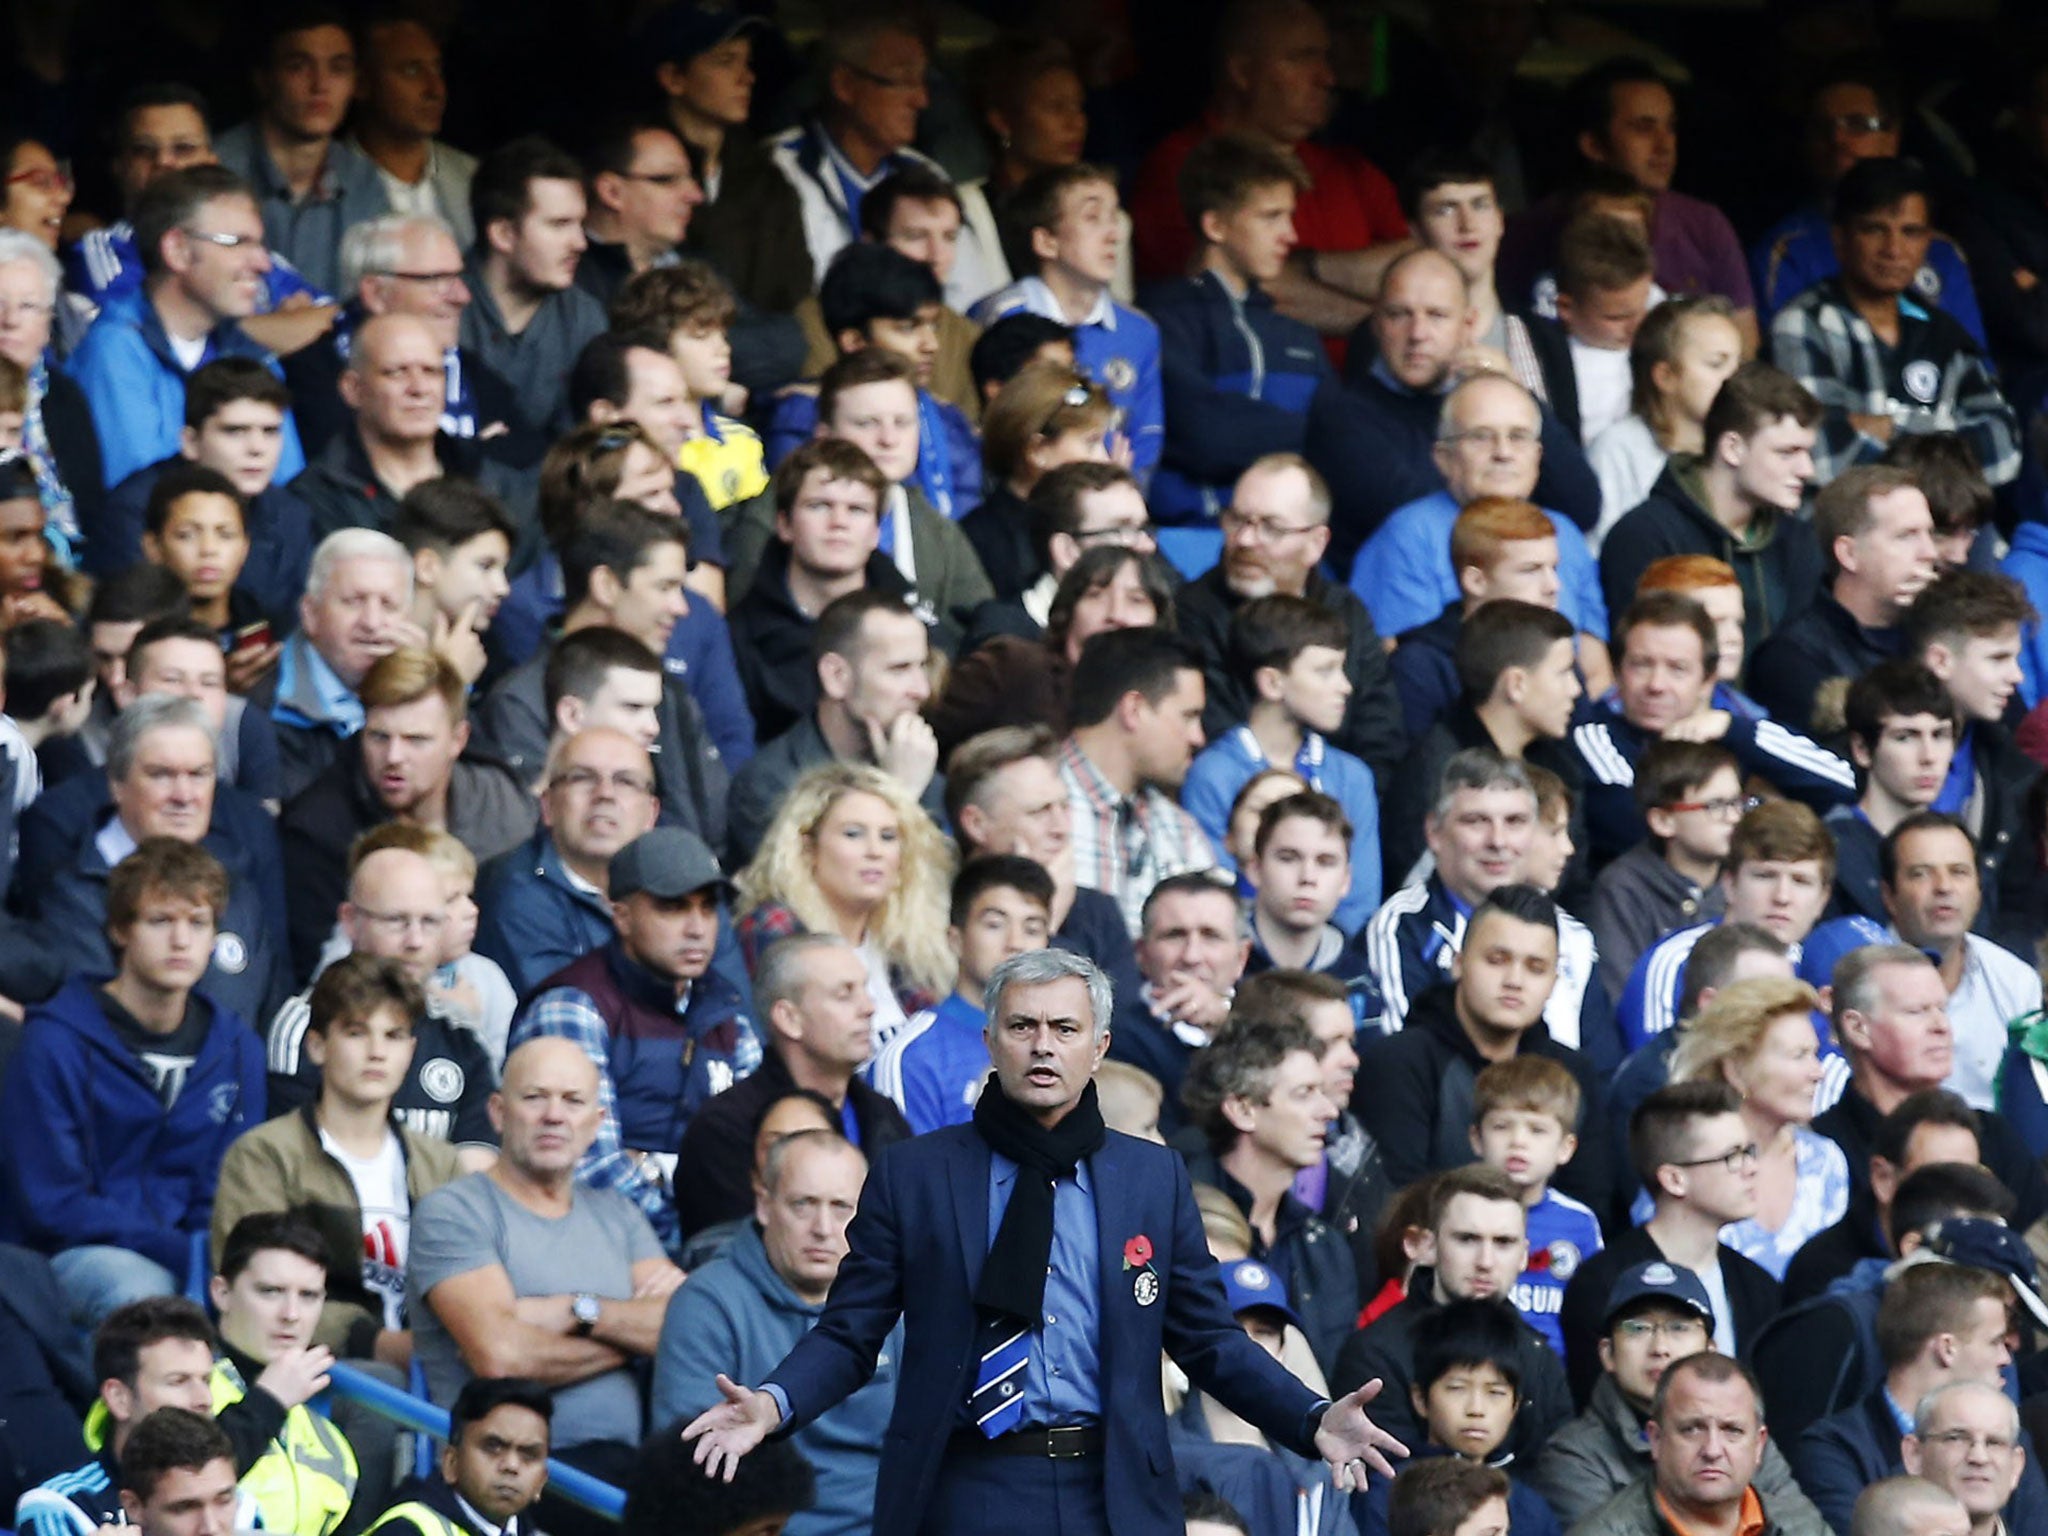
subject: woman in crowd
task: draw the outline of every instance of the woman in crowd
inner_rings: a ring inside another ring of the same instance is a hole
[[[1035,538],[1027,498],[1043,476],[1063,464],[1086,461],[1103,462],[1110,458],[1108,441],[1116,416],[1105,393],[1072,368],[1051,363],[1027,364],[997,395],[984,414],[982,430],[984,501],[960,522],[999,599],[1020,599],[1044,572],[1044,557]]]
[[[0,229],[0,356],[22,369],[28,378],[20,445],[31,467],[53,545],[69,556],[85,530],[93,526],[102,505],[102,465],[98,438],[83,390],[50,362],[53,327],[63,301],[60,268],[47,240],[10,222]],[[9,186],[9,208],[13,208],[18,187]]]
[[[1815,1092],[1823,1077],[1811,1013],[1821,1005],[1817,993],[1804,982],[1778,977],[1758,977],[1734,983],[1718,992],[1688,1026],[1671,1060],[1671,1082],[1725,1081],[1741,1095],[1743,1117],[1757,1154],[1758,1211],[1755,1217],[1722,1228],[1720,1240],[1782,1279],[1791,1257],[1807,1240],[1839,1221],[1848,1207],[1849,1175],[1845,1154],[1834,1141],[1811,1130]]]
[[[792,786],[753,861],[739,876],[736,933],[750,972],[774,941],[799,932],[836,932],[856,946],[868,968],[869,992],[876,1005],[873,1045],[878,1050],[916,1011],[934,1005],[953,985],[957,964],[945,941],[953,857],[945,837],[895,778],[872,766],[832,762],[809,771]]]

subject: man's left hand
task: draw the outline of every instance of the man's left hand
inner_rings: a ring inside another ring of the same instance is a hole
[[[1392,1479],[1395,1473],[1388,1456],[1404,1458],[1410,1453],[1404,1445],[1374,1424],[1364,1412],[1364,1405],[1379,1395],[1383,1384],[1377,1377],[1332,1403],[1323,1415],[1315,1439],[1317,1449],[1331,1469],[1335,1484],[1340,1493],[1365,1489],[1368,1469]]]

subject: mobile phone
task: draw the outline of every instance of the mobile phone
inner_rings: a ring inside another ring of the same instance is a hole
[[[272,631],[268,620],[259,620],[235,631],[230,648],[231,652],[238,653],[248,650],[265,648],[272,644]]]

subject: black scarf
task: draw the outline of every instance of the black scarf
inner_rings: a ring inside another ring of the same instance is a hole
[[[1004,1094],[993,1073],[976,1105],[972,1124],[990,1149],[1016,1163],[1020,1171],[973,1297],[978,1307],[1008,1315],[1034,1326],[1041,1314],[1054,1225],[1054,1189],[1057,1179],[1076,1177],[1079,1161],[1101,1148],[1107,1136],[1093,1081],[1087,1084],[1079,1101],[1053,1128],[1045,1128]]]

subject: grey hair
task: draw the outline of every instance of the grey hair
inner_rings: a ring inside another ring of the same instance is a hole
[[[1977,1390],[1991,1395],[2003,1405],[2013,1435],[2017,1438],[2020,1421],[2017,1407],[2001,1388],[1986,1381],[1964,1379],[1945,1382],[1924,1394],[1914,1408],[1914,1433],[1924,1437],[1937,1408],[1944,1399],[1960,1391]]]
[[[1850,951],[1837,963],[1832,980],[1832,1020],[1839,1036],[1840,1024],[1847,1013],[1853,1011],[1867,1015],[1874,1013],[1884,996],[1878,975],[1886,966],[1901,965],[1933,966],[1933,962],[1923,951],[1901,944],[1871,944]]]
[[[1280,451],[1263,455],[1251,463],[1239,476],[1239,483],[1253,474],[1279,474],[1293,471],[1302,474],[1307,486],[1307,508],[1313,526],[1324,526],[1329,523],[1332,512],[1332,496],[1326,479],[1303,455],[1294,452]]]
[[[1499,372],[1480,372],[1468,376],[1445,394],[1440,408],[1436,431],[1436,442],[1441,443],[1454,439],[1458,434],[1457,417],[1458,404],[1472,389],[1495,384],[1504,385],[1518,392],[1537,414],[1540,428],[1541,406],[1533,392],[1515,378]]]
[[[770,1014],[777,1003],[796,1000],[809,982],[807,957],[815,951],[829,948],[854,949],[845,938],[835,933],[808,932],[790,935],[775,942],[763,954],[756,969],[754,984],[755,1017],[766,1031]]]
[[[1475,747],[1457,752],[1444,764],[1429,814],[1432,819],[1440,821],[1448,814],[1457,794],[1467,791],[1517,790],[1537,798],[1526,767],[1521,759],[1508,758],[1489,748]]]
[[[1106,974],[1087,957],[1063,949],[1051,948],[1010,956],[993,970],[984,989],[984,1004],[990,1029],[1000,1015],[1003,993],[1012,986],[1038,986],[1070,978],[1081,979],[1087,986],[1095,1036],[1099,1040],[1108,1034],[1114,1002],[1112,985]]]
[[[371,528],[351,527],[337,530],[323,539],[313,552],[304,589],[306,597],[318,600],[341,563],[354,559],[382,559],[400,567],[405,572],[406,604],[411,604],[413,562],[403,545],[386,533]]]
[[[1868,1485],[1858,1497],[1853,1508],[1849,1536],[1908,1536],[1914,1528],[1910,1521],[1912,1512],[1929,1504],[1941,1504],[1960,1508],[1960,1500],[1928,1478],[1901,1474]]]
[[[47,246],[25,231],[5,227],[0,230],[0,266],[27,261],[45,281],[48,301],[54,303],[61,287],[62,271],[57,259]]]
[[[220,773],[220,744],[212,724],[199,702],[181,695],[154,693],[137,698],[117,714],[109,732],[106,767],[109,783],[126,781],[144,739],[151,733],[163,729],[186,728],[199,730],[206,738],[214,754],[216,774]]]
[[[438,232],[460,247],[449,224],[437,215],[425,213],[390,213],[351,225],[342,236],[339,248],[341,292],[346,299],[359,299],[362,280],[368,276],[390,275],[401,260],[406,236],[418,231]]]
[[[770,1144],[765,1155],[761,1177],[763,1186],[771,1196],[778,1190],[787,1160],[799,1147],[811,1145],[825,1146],[833,1150],[850,1150],[865,1163],[864,1154],[838,1130],[819,1127],[799,1130],[778,1138]]]

